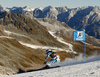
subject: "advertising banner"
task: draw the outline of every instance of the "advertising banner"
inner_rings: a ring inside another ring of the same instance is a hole
[[[74,41],[85,41],[85,31],[81,31],[78,30],[74,31]]]

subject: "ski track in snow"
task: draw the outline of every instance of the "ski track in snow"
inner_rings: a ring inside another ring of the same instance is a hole
[[[94,57],[96,56],[92,57],[89,57],[91,58],[83,59],[81,56],[81,61],[79,56],[78,59],[80,60],[74,59],[70,59],[70,61],[66,60],[63,62],[62,61],[61,67],[52,69],[41,70],[41,71],[28,72],[20,74],[5,76],[2,77],[100,77],[100,56]],[[63,65],[64,62],[65,65]],[[71,65],[68,64],[69,62],[70,64]]]

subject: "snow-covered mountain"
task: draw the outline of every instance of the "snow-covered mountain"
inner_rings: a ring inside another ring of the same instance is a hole
[[[24,9],[22,10],[29,11],[33,11],[34,9],[35,8],[31,8],[27,6],[26,6],[22,8]]]
[[[49,6],[45,8],[43,9],[45,10],[34,10],[33,12],[33,16],[37,18],[52,18],[62,22],[64,22],[70,26],[72,29],[74,25],[75,27],[76,25],[76,29],[82,30],[84,25],[86,26],[86,33],[90,35],[91,36],[93,36],[99,39],[100,37],[100,25],[99,27],[100,23],[100,7],[96,6],[96,7],[89,6],[85,7],[71,8],[65,7],[67,6],[61,7],[55,7]]]
[[[12,8],[8,8],[8,7],[6,8],[10,10],[14,10],[20,7],[13,6]]]
[[[21,7],[13,6],[15,7],[10,8],[6,8],[6,9],[11,10],[15,10],[19,8],[21,8],[26,11],[33,11],[34,9],[35,8],[31,8],[27,6]]]
[[[5,8],[0,5],[0,12],[9,11],[9,10]]]
[[[51,6],[49,6],[42,9],[42,10],[38,8],[33,11],[33,16],[37,18],[50,18],[57,19],[58,12],[56,8]]]
[[[66,12],[71,8],[66,7],[68,6],[63,6],[61,7],[55,7],[58,11],[59,14]]]

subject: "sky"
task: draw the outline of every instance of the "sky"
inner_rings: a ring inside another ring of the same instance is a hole
[[[72,8],[80,7],[85,6],[100,6],[100,0],[0,0],[0,5],[6,8],[7,7],[12,8],[10,7],[16,6],[21,7],[28,6],[34,8],[42,7],[51,6],[57,7],[66,6]]]

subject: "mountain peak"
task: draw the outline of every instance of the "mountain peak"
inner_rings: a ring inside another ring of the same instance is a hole
[[[40,8],[35,8],[41,10],[41,11],[45,8],[43,7],[38,7]]]
[[[0,7],[2,7],[1,4]]]
[[[1,6],[3,5],[0,5],[0,6],[0,12],[6,11],[10,11],[9,10]]]
[[[3,8],[0,4],[0,9],[4,9]]]
[[[46,9],[54,8],[52,6],[48,6],[44,8],[43,11],[48,10]]]
[[[28,11],[33,11],[35,9],[33,8],[28,7],[30,6],[25,6],[24,5],[23,10]]]
[[[29,8],[29,6],[24,6],[23,9]]]

